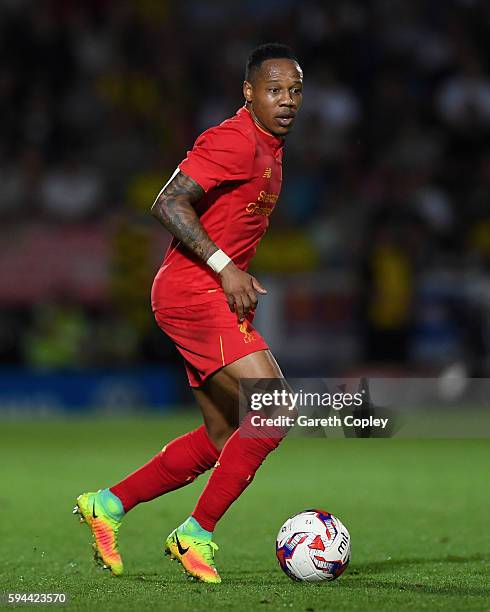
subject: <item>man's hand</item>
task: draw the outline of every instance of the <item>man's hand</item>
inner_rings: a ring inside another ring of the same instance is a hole
[[[257,294],[266,294],[267,292],[261,285],[256,278],[238,268],[233,262],[229,262],[220,273],[221,283],[231,311],[237,313],[239,321],[243,321],[247,313],[255,309],[258,301]]]

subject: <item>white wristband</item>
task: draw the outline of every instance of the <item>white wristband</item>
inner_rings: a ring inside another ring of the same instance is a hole
[[[210,256],[206,262],[208,266],[210,266],[213,270],[215,272],[219,274],[222,270],[231,260],[221,249],[219,249]]]

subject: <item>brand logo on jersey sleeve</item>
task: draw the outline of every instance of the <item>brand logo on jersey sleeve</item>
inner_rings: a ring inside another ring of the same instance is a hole
[[[272,176],[272,169],[269,167],[267,167],[264,172],[262,176],[264,178],[270,179]]]

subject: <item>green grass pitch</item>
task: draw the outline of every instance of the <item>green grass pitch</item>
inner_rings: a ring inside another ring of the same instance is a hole
[[[190,582],[161,552],[165,536],[189,514],[206,480],[203,476],[190,486],[138,507],[127,516],[119,536],[126,574],[114,579],[92,563],[89,530],[70,514],[78,493],[112,484],[154,455],[168,440],[198,424],[197,414],[187,413],[173,416],[115,419],[1,423],[0,461],[2,477],[0,497],[0,591],[31,592],[67,592],[70,610],[285,610],[387,610],[410,609],[490,610],[489,562],[490,446],[488,440],[366,440],[288,439],[266,461],[253,482],[220,523],[214,536],[220,547],[216,561],[224,583],[214,586]],[[281,572],[274,555],[275,535],[285,518],[309,507],[321,507],[339,516],[351,532],[353,555],[351,565],[343,576],[333,583],[313,584],[294,583]]]

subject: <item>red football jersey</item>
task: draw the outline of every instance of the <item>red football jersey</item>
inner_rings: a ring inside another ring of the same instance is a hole
[[[269,218],[279,197],[282,180],[282,166],[283,140],[264,131],[257,126],[246,108],[242,107],[233,117],[201,134],[179,167],[182,172],[190,177],[202,187],[205,194],[195,207],[203,227],[215,244],[227,254],[240,269],[246,270],[269,223]],[[223,293],[218,275],[174,238],[152,285],[152,309],[201,304],[222,297]]]

